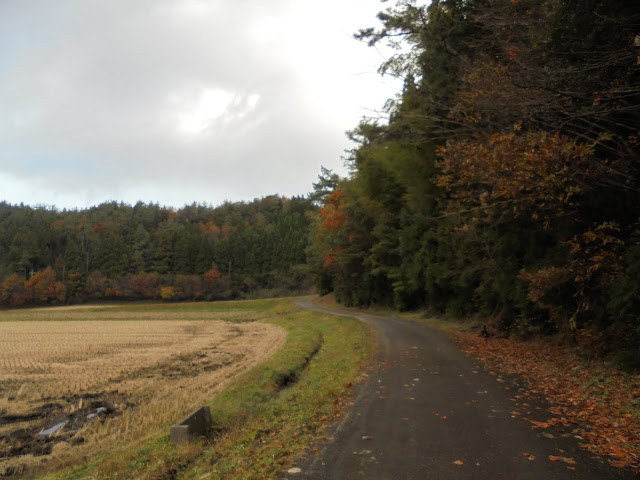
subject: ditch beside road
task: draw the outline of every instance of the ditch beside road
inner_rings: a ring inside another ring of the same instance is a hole
[[[403,479],[541,479],[620,480],[638,478],[632,471],[612,468],[605,459],[594,456],[580,447],[581,440],[571,435],[571,428],[542,432],[513,412],[524,407],[543,420],[550,415],[545,411],[550,405],[543,402],[524,404],[519,393],[526,391],[526,385],[520,378],[494,375],[483,369],[479,362],[465,355],[445,333],[416,322],[318,306],[305,299],[295,303],[302,308],[333,314],[353,316],[372,326],[377,336],[379,350],[364,382],[357,388],[353,407],[346,418],[334,429],[330,440],[320,447],[318,454],[302,459],[284,479]]]

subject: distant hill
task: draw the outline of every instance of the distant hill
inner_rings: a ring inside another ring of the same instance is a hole
[[[178,210],[140,202],[133,206],[112,201],[84,210],[58,210],[0,203],[0,301],[5,307],[30,304],[67,303],[109,299],[221,299],[284,294],[308,290],[310,286],[305,264],[310,212],[316,209],[308,198],[269,196],[249,203],[228,203],[215,207],[194,204]]]

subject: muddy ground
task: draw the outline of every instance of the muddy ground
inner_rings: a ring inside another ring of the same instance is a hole
[[[77,433],[89,422],[99,422],[109,418],[115,418],[128,408],[133,408],[133,404],[127,401],[126,396],[115,390],[110,392],[92,393],[54,398],[46,398],[47,402],[26,414],[12,414],[5,411],[0,412],[0,425],[4,433],[0,436],[0,462],[7,459],[29,455],[33,457],[45,457],[51,454],[54,444],[62,442],[77,445],[84,443],[85,439]],[[0,469],[0,475],[7,477],[23,472],[23,468],[15,465],[4,470]]]

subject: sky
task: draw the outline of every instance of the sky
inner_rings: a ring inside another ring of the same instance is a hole
[[[272,194],[291,196],[309,193],[323,166],[345,175],[342,158],[346,149],[354,148],[344,133],[356,127],[362,117],[378,116],[386,100],[400,93],[399,81],[378,75],[377,68],[392,51],[369,47],[351,36],[361,28],[379,25],[375,15],[389,5],[378,0],[123,0],[1,0],[0,5],[0,201],[67,208],[85,208],[108,201],[157,203],[177,208],[194,203],[218,205],[226,201],[248,201]]]

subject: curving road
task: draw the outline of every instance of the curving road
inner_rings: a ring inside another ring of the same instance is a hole
[[[438,479],[442,480],[473,479],[545,480],[550,479],[610,480],[637,479],[635,474],[610,467],[604,460],[594,457],[579,447],[579,440],[571,436],[571,428],[539,431],[521,416],[539,420],[548,419],[547,405],[517,398],[519,389],[523,389],[520,379],[502,377],[483,370],[476,361],[466,356],[444,333],[415,322],[320,307],[307,300],[297,301],[298,307],[332,314],[353,316],[373,327],[377,335],[379,351],[364,383],[359,386],[349,415],[334,429],[331,440],[320,447],[318,454],[303,459],[283,478],[292,480],[303,479],[325,480],[354,479],[383,480]],[[561,458],[551,462],[549,455]]]

